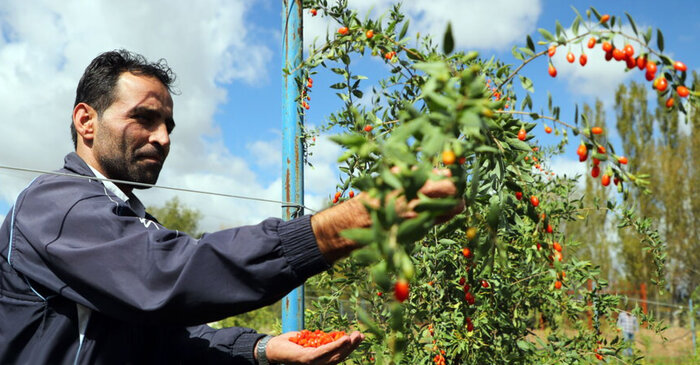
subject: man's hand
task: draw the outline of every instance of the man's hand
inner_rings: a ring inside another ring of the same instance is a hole
[[[347,256],[358,247],[354,242],[341,237],[339,233],[345,229],[367,227],[372,223],[364,204],[377,207],[379,203],[376,199],[372,200],[366,193],[362,193],[347,201],[313,215],[311,219],[312,228],[321,252],[329,263]],[[445,178],[437,180],[427,180],[419,192],[430,198],[443,198],[457,195],[457,188],[450,179]],[[418,203],[417,199],[407,202],[401,198],[396,200],[396,210],[403,218],[412,218],[417,214],[412,210]],[[465,206],[464,201],[460,200],[452,210],[437,219],[436,224],[448,221],[453,217],[463,211]],[[450,170],[435,170],[435,175],[450,177]]]
[[[339,339],[316,348],[300,346],[288,340],[299,332],[290,332],[271,338],[267,345],[266,352],[268,360],[273,363],[282,363],[286,365],[329,364],[337,364],[344,360],[352,351],[356,349],[365,336],[359,332],[355,331],[349,335],[345,335]]]

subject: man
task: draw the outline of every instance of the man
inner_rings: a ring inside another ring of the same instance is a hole
[[[364,336],[358,331],[319,348],[303,348],[287,340],[294,332],[272,337],[244,328],[213,330],[203,324],[271,304],[357,247],[354,242],[341,238],[338,233],[347,228],[367,226],[371,222],[363,205],[364,194],[320,213],[288,221],[270,218],[259,224],[205,234],[198,240],[160,225],[144,208],[132,191],[140,186],[125,182],[154,184],[170,149],[169,135],[175,127],[170,86],[174,76],[165,63],[149,63],[142,57],[122,50],[100,54],[86,69],[78,85],[71,126],[75,152],[67,154],[61,173],[84,176],[45,175],[36,178],[19,196],[0,229],[0,364],[132,363],[208,363],[265,364],[269,362],[329,364],[340,362],[356,348]],[[447,179],[426,184],[423,191],[433,196],[455,195],[456,189]]]
[[[626,309],[621,311],[620,311],[618,316],[617,325],[621,330],[623,332],[624,340],[628,346],[625,350],[625,354],[628,356],[633,356],[634,352],[634,337],[639,328],[639,325],[636,317]]]

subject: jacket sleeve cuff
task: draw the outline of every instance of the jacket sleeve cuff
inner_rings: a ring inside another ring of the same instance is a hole
[[[231,348],[231,353],[237,361],[236,363],[240,362],[242,363],[257,364],[254,355],[255,350],[255,346],[259,339],[265,336],[265,334],[255,333],[241,333],[236,339]]]
[[[279,226],[279,235],[284,253],[291,267],[298,277],[305,279],[331,268],[322,255],[318,247],[310,222],[311,215],[306,215],[296,219],[281,222]]]

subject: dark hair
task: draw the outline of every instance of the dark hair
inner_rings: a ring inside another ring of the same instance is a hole
[[[142,55],[122,49],[103,53],[94,58],[85,70],[77,86],[74,107],[81,102],[86,103],[96,110],[99,117],[116,99],[115,88],[120,75],[126,71],[134,74],[154,77],[161,81],[168,91],[173,93],[172,85],[175,79],[175,75],[168,65],[165,59],[161,59],[156,62],[150,62]],[[71,132],[74,148],[77,148],[77,132],[73,123],[71,121]]]

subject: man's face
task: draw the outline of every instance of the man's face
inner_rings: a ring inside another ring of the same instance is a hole
[[[152,184],[156,182],[160,171],[169,151],[170,145],[169,133],[174,129],[173,112],[173,101],[167,88],[156,78],[147,76],[139,76],[127,72],[122,74],[117,82],[115,100],[103,113],[96,124],[96,130],[93,146],[93,153],[100,166],[101,172],[108,178]]]

